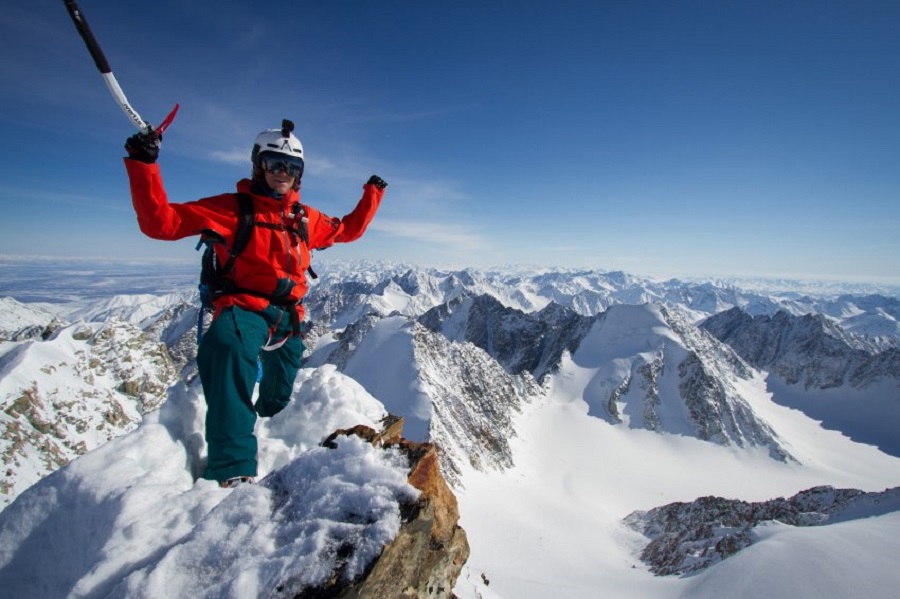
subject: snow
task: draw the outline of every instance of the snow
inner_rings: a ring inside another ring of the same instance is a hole
[[[876,445],[884,452],[896,456],[900,456],[900,437],[897,433],[897,424],[900,420],[900,390],[895,382],[880,381],[863,389],[851,388],[845,385],[841,387],[804,392],[801,387],[788,385],[774,377],[770,377],[768,383],[780,404],[799,409],[813,418],[821,421],[823,427],[840,431],[851,438]],[[878,414],[880,418],[872,418],[873,413]]]
[[[102,322],[115,318],[138,325],[183,300],[189,301],[193,299],[192,303],[199,304],[199,294],[195,291],[161,295],[145,294],[117,295],[110,298],[73,311],[67,315],[70,320],[82,320],[86,322]]]
[[[852,522],[812,528],[799,528],[773,522],[757,529],[758,542],[713,568],[687,580],[682,595],[697,599],[717,599],[723,597],[764,597],[768,599],[794,599],[798,597],[848,597],[885,598],[896,597],[900,576],[896,572],[896,558],[900,551],[900,512]]]
[[[347,576],[357,575],[397,533],[400,523],[398,501],[412,501],[419,493],[407,483],[407,459],[396,452],[378,450],[354,437],[340,439],[336,451],[317,446],[332,429],[364,423],[375,427],[384,410],[364,389],[329,366],[302,372],[291,407],[258,427],[263,456],[260,483],[223,491],[214,481],[194,480],[189,467],[193,445],[190,435],[202,420],[202,400],[196,387],[175,387],[161,412],[148,417],[135,432],[111,441],[44,479],[0,514],[0,586],[9,597],[211,597],[290,596],[302,586],[322,582],[334,569],[341,540],[352,539],[355,550],[347,562]],[[272,586],[291,582],[281,589]]]
[[[25,327],[39,323],[46,324],[52,320],[53,314],[48,311],[34,305],[21,303],[10,297],[0,297],[0,333],[6,332],[13,333]]]
[[[382,547],[396,536],[400,526],[398,499],[412,500],[417,494],[406,482],[406,460],[397,454],[378,451],[359,438],[349,437],[338,441],[338,450],[319,448],[308,451],[278,472],[276,478],[236,489],[205,515],[184,538],[167,549],[165,557],[146,567],[132,572],[114,590],[111,597],[166,597],[187,596],[214,597],[291,596],[305,587],[324,583],[335,568],[339,548],[345,540],[357,548],[348,560],[346,574],[349,579],[358,576],[369,562],[380,554]],[[209,487],[214,483],[200,483],[200,487]]]
[[[345,373],[356,380],[374,396],[382,399],[388,412],[405,415],[404,435],[412,441],[428,441],[428,427],[431,416],[431,404],[429,398],[416,391],[416,374],[410,325],[406,319],[401,317],[389,317],[378,322],[373,330],[362,342],[344,369]]]
[[[900,574],[883,556],[896,555],[900,525],[899,514],[864,519],[801,530],[790,527],[781,534],[763,536],[756,545],[692,578],[655,578],[636,557],[646,540],[620,523],[630,512],[709,495],[760,502],[823,484],[877,491],[900,484],[900,461],[870,446],[857,444],[838,432],[826,430],[800,412],[773,403],[761,376],[743,383],[756,411],[774,427],[800,464],[775,462],[764,449],[752,451],[712,445],[691,437],[659,434],[615,426],[595,418],[586,418],[588,404],[577,394],[577,367],[569,363],[554,378],[551,395],[521,418],[513,444],[517,466],[503,473],[464,472],[465,489],[459,492],[462,527],[468,532],[472,553],[455,591],[463,599],[474,599],[485,590],[480,575],[488,577],[492,596],[523,599],[553,596],[577,598],[597,597],[599,591],[616,598],[728,597],[896,597]],[[844,562],[810,592],[807,577],[820,575],[834,559]],[[756,573],[735,587],[735,576],[747,569]],[[849,535],[860,545],[849,555],[845,543]],[[870,537],[867,530],[888,526],[886,531]],[[824,563],[808,557],[813,547]]]
[[[5,470],[4,492],[0,499],[0,507],[5,507],[11,498],[69,460],[137,427],[143,413],[156,409],[165,397],[165,391],[176,379],[175,371],[159,350],[159,344],[151,340],[139,330],[123,322],[78,323],[57,329],[46,341],[16,342],[12,350],[0,356],[0,400],[4,405],[0,418],[0,452]],[[126,380],[137,390],[125,393]]]
[[[748,450],[709,444],[687,435],[665,435],[614,425],[599,418],[585,417],[597,411],[590,401],[594,396],[607,397],[624,373],[616,370],[617,359],[657,345],[650,341],[654,335],[665,334],[652,310],[623,306],[610,310],[608,327],[598,322],[573,356],[565,358],[558,373],[550,378],[546,400],[528,409],[517,424],[518,437],[512,441],[516,467],[502,473],[463,472],[464,489],[459,492],[462,527],[468,531],[472,552],[455,592],[463,599],[473,599],[484,593],[483,574],[490,582],[491,596],[520,598],[559,597],[596,597],[599,591],[616,598],[741,596],[776,597],[801,596],[836,597],[856,596],[857,587],[867,591],[857,596],[893,597],[900,578],[895,567],[885,567],[883,555],[895,555],[898,519],[884,521],[893,533],[867,538],[865,531],[872,525],[870,517],[801,531],[796,537],[793,527],[776,537],[761,537],[751,552],[740,552],[746,568],[767,580],[756,590],[753,577],[734,587],[735,572],[717,565],[695,577],[655,578],[636,557],[647,539],[621,525],[622,518],[635,511],[709,495],[755,501],[789,496],[815,485],[829,485],[875,491],[900,484],[900,460],[867,445],[856,443],[839,431],[826,429],[801,411],[775,403],[764,374],[730,381],[761,419],[768,423],[798,462],[776,462],[765,449]],[[814,544],[820,557],[845,561],[809,594],[805,579],[826,568],[807,556],[806,543]],[[843,531],[865,541],[851,558],[844,557]],[[795,555],[804,555],[796,571],[786,564],[778,568],[778,579],[765,571],[771,561],[792,565]],[[842,577],[848,560],[855,575]]]
[[[515,466],[501,472],[464,468],[457,498],[472,552],[454,591],[462,599],[594,598],[598,596],[651,599],[726,597],[894,598],[899,587],[900,512],[859,512],[818,527],[798,528],[772,522],[756,529],[754,545],[704,571],[685,577],[654,577],[637,557],[646,540],[621,522],[630,512],[709,495],[759,502],[821,485],[876,491],[900,485],[900,459],[842,434],[846,423],[861,424],[865,415],[828,411],[826,427],[792,405],[777,404],[764,374],[732,382],[798,461],[777,462],[765,450],[720,446],[685,435],[663,434],[612,424],[592,415],[589,399],[622,374],[611,348],[640,352],[658,334],[668,335],[656,313],[622,306],[602,336],[591,336],[546,384],[547,396],[522,408],[512,440]],[[407,416],[407,437],[423,437],[431,414],[417,388],[411,328],[402,317],[379,320],[341,372],[314,354],[298,377],[291,405],[275,418],[259,421],[260,471],[259,483],[226,491],[197,477],[202,470],[204,406],[197,381],[174,385],[163,408],[129,434],[109,442],[42,480],[0,513],[0,589],[9,597],[289,597],[302,585],[319,580],[335,564],[335,538],[352,537],[357,548],[348,567],[356,572],[398,531],[397,501],[413,498],[402,458],[347,437],[332,451],[318,445],[332,430],[363,424],[375,427],[388,410]],[[1,346],[4,377],[15,360],[44,363],[60,357],[36,355],[55,347],[26,342]],[[382,309],[389,311],[409,303],[393,286]],[[525,286],[520,294],[539,306],[542,296]],[[332,335],[325,335],[320,351],[335,349]],[[293,585],[278,591],[272,582],[286,580]],[[165,305],[152,304],[142,314],[144,318]]]
[[[279,416],[259,424],[263,476],[278,471],[260,484],[224,491],[208,481],[194,481],[186,465],[192,461],[190,436],[202,423],[202,402],[196,387],[176,387],[158,417],[150,417],[134,432],[104,445],[52,475],[3,512],[0,533],[0,588],[16,597],[236,597],[281,596],[270,581],[290,579],[297,586],[320,580],[334,563],[334,538],[355,537],[358,549],[351,571],[370,559],[397,531],[396,500],[414,495],[406,483],[403,460],[348,437],[333,451],[317,446],[328,430],[361,422],[375,425],[385,409],[358,384],[330,366],[302,370],[292,404]],[[692,438],[618,427],[587,415],[587,404],[563,385],[521,415],[514,447],[517,465],[504,473],[465,471],[465,488],[456,492],[472,552],[455,592],[465,598],[596,597],[599,589],[616,598],[849,596],[892,597],[900,578],[891,560],[900,545],[900,515],[894,512],[802,529],[776,524],[758,528],[757,544],[705,571],[687,578],[655,578],[636,557],[644,538],[620,524],[627,513],[710,494],[762,501],[823,483],[873,490],[900,483],[900,461],[820,426],[798,411],[772,403],[762,378],[745,381],[757,409],[791,445],[803,465],[774,462],[763,450],[753,452],[718,446]],[[362,514],[368,524],[346,524],[347,514]]]

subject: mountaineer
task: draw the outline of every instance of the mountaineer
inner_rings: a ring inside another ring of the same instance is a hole
[[[310,266],[310,250],[326,248],[337,242],[351,242],[361,237],[377,211],[387,184],[374,174],[363,187],[362,196],[355,208],[341,219],[330,217],[301,202],[299,192],[305,161],[302,144],[293,133],[294,125],[286,119],[280,128],[260,132],[251,151],[252,178],[239,180],[236,193],[226,193],[184,203],[170,203],[156,162],[163,136],[153,129],[130,136],[125,145],[129,157],[125,159],[133,204],[141,231],[151,239],[175,240],[198,234],[208,246],[204,277],[214,317],[198,348],[197,363],[207,406],[206,433],[208,460],[203,477],[227,488],[251,481],[257,474],[257,441],[253,431],[257,417],[273,417],[289,403],[304,348],[299,326],[304,315],[302,301],[308,289],[307,272]],[[257,401],[251,400],[258,373],[258,361],[263,365]]]

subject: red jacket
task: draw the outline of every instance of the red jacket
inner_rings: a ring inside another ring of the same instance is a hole
[[[299,192],[292,190],[280,200],[250,193],[251,183],[247,178],[237,182],[237,191],[250,195],[254,203],[256,224],[251,240],[235,262],[231,274],[238,286],[268,295],[279,289],[292,286],[286,299],[299,302],[308,290],[306,270],[310,263],[310,250],[325,248],[337,242],[351,242],[362,236],[380,204],[385,191],[371,184],[364,185],[362,197],[354,210],[340,219],[330,217],[303,204],[308,220],[309,246],[285,230],[293,225],[292,207],[299,202]],[[223,194],[185,203],[169,203],[158,165],[125,158],[125,163],[129,178],[133,204],[141,231],[153,239],[174,240],[213,231],[224,238],[226,243],[214,245],[221,263],[226,263],[228,250],[232,245],[238,219],[238,203],[233,193]],[[235,305],[253,311],[263,310],[270,302],[265,298],[247,293],[222,296],[216,303],[216,314],[228,306]],[[281,229],[259,226],[259,222],[275,225]],[[304,310],[298,302],[298,315],[302,319]]]

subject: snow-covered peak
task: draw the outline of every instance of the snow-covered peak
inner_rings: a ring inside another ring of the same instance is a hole
[[[0,297],[0,341],[4,340],[15,339],[22,329],[33,329],[40,332],[57,316],[39,305],[22,303],[10,297]],[[27,337],[31,335],[25,334],[21,337]]]
[[[706,441],[741,447],[766,447],[774,459],[789,459],[790,455],[773,429],[752,407],[757,395],[747,390],[754,374],[731,350],[695,327],[685,319],[659,305],[648,304],[643,306],[614,306],[598,317],[575,351],[567,357],[552,378],[551,392],[568,397],[580,397],[587,404],[588,414],[616,424],[663,433],[693,436]]]
[[[160,314],[165,312],[173,306],[184,303],[199,305],[199,295],[196,291],[159,295],[145,294],[123,295],[116,295],[89,305],[68,314],[70,320],[82,320],[86,322],[103,322],[116,319],[133,324],[142,328],[149,326]]]

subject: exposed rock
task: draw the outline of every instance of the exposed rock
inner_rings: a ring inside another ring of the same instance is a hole
[[[177,371],[181,371],[195,361],[198,344],[197,327],[199,309],[199,299],[195,302],[179,302],[167,307],[147,326],[142,328],[147,335],[165,344],[171,359]]]
[[[332,446],[337,436],[356,435],[377,446],[397,447],[408,457],[410,465],[409,483],[422,493],[413,505],[402,506],[404,521],[396,538],[385,547],[381,555],[359,580],[345,585],[337,576],[323,588],[303,592],[299,597],[306,598],[414,599],[450,597],[456,580],[469,554],[469,547],[465,532],[458,524],[459,514],[457,500],[441,474],[435,445],[431,443],[415,443],[400,437],[403,419],[390,416],[383,431],[379,432],[362,425],[346,430],[337,430],[322,443],[327,447]]]
[[[775,521],[794,526],[816,526],[854,518],[867,517],[900,510],[900,486],[880,493],[868,493],[854,489],[835,489],[827,485],[803,491],[788,499],[779,498],[763,502],[748,502],[718,497],[703,497],[689,503],[677,502],[646,511],[635,511],[624,519],[625,523],[651,539],[639,555],[655,575],[683,574],[702,570],[732,555],[754,543],[755,539],[752,529],[761,523]]]
[[[539,312],[529,313],[505,306],[489,294],[475,297],[461,297],[436,307],[419,317],[418,322],[430,330],[441,333],[451,341],[460,342],[469,342],[482,349],[501,364],[510,374],[530,373],[539,381],[558,367],[563,352],[573,352],[589,330],[594,319],[577,314],[573,309],[552,303]]]
[[[460,484],[461,465],[468,464],[479,471],[502,470],[514,466],[510,441],[516,437],[515,419],[525,405],[535,400],[543,394],[543,390],[530,373],[510,374],[483,350],[468,342],[453,342],[417,323],[414,328],[414,354],[419,367],[417,375],[419,386],[431,399],[433,413],[429,426],[429,438],[438,445],[442,469],[447,480],[454,486]]]
[[[177,375],[165,345],[153,339],[136,327],[120,320],[107,323],[77,324],[57,329],[43,341],[39,336],[20,345],[6,356],[16,358],[7,362],[9,378],[0,381],[0,463],[7,473],[0,491],[0,508],[4,507],[27,487],[77,456],[135,428],[144,414],[157,409],[166,399],[169,387],[177,380]],[[28,367],[30,356],[38,356],[45,360],[38,369]],[[54,356],[54,361],[46,360],[45,356]]]

